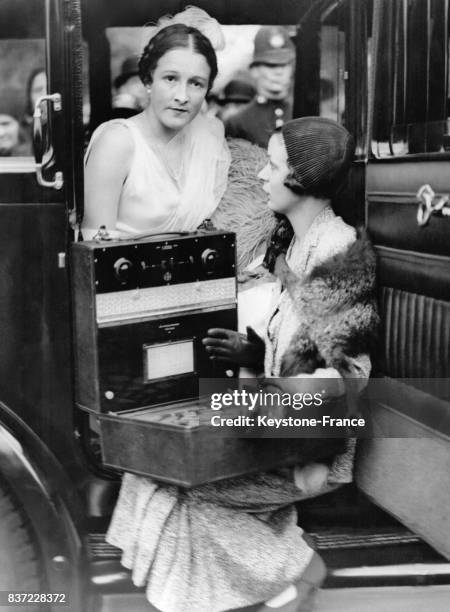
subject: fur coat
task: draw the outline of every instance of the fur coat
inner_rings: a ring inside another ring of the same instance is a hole
[[[374,346],[377,335],[379,321],[375,304],[375,254],[366,236],[362,235],[345,250],[329,258],[309,271],[303,278],[299,278],[288,266],[284,254],[278,255],[274,272],[288,292],[302,321],[302,325],[292,337],[289,345],[282,357],[279,376],[294,376],[300,373],[311,373],[318,368],[335,368],[344,378],[350,374],[349,358],[369,352]]]

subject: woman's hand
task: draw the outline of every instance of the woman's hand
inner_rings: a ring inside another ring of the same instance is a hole
[[[247,328],[247,335],[239,333],[235,331],[221,328],[213,328],[208,330],[208,336],[202,340],[203,344],[211,359],[217,359],[222,361],[231,362],[243,367],[249,367],[255,369],[262,369],[264,360],[265,348],[264,342],[249,325]]]

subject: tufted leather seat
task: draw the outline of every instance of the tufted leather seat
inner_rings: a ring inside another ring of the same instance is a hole
[[[450,220],[434,218],[426,228],[419,227],[415,219],[417,203],[412,193],[421,176],[415,176],[422,165],[394,165],[373,167],[368,182],[368,228],[378,253],[378,294],[382,328],[382,335],[375,368],[380,380],[374,381],[378,387],[366,404],[365,410],[372,427],[372,439],[360,440],[356,465],[356,480],[359,487],[374,501],[420,535],[444,555],[450,558],[450,520],[447,510],[450,504],[449,472],[450,468],[450,259],[448,235]],[[423,170],[433,171],[433,167],[423,165]]]

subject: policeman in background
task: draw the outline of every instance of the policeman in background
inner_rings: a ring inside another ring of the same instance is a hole
[[[268,140],[275,129],[292,118],[292,107],[289,96],[294,66],[295,54],[295,48],[286,29],[279,26],[262,26],[257,33],[254,42],[254,54],[250,70],[256,86],[257,94],[253,100],[242,110],[228,119],[225,124],[226,136],[244,138],[267,149]]]

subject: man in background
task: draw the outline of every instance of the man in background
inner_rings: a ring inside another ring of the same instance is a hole
[[[290,38],[287,30],[280,26],[263,26],[257,32],[254,43],[254,53],[250,69],[256,88],[256,96],[245,108],[228,119],[225,123],[226,135],[232,137],[244,138],[267,149],[268,140],[275,129],[292,118],[292,106],[289,98],[294,67],[295,55],[295,47]]]
[[[221,120],[225,122],[232,116],[240,111],[253,100],[256,91],[252,83],[252,78],[250,74],[242,72],[237,72],[223,89],[222,95],[219,99],[219,103],[221,107],[218,116]]]
[[[148,102],[146,90],[138,74],[138,64],[139,58],[136,56],[130,56],[123,61],[121,68],[121,73],[115,78],[114,83],[115,94],[112,101],[112,118],[128,118],[142,111],[146,106]]]

